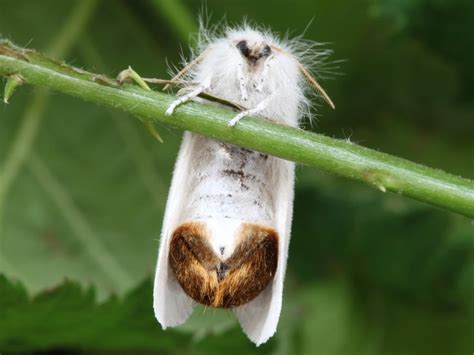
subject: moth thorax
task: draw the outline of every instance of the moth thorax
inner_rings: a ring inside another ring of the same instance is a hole
[[[256,224],[243,224],[238,232],[238,243],[232,255],[224,261],[214,253],[208,241],[208,232],[203,222],[191,222],[180,225],[174,232],[171,239],[169,253],[169,262],[175,276],[185,293],[199,303],[212,307],[227,308],[237,307],[250,301],[263,291],[274,277],[278,261],[278,235],[274,229]]]

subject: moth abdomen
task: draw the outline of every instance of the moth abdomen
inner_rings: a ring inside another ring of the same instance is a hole
[[[169,262],[176,278],[186,294],[198,302],[208,306],[222,308],[234,308],[247,303],[260,294],[275,276],[278,260],[278,236],[276,231],[272,228],[256,224],[243,223],[237,232],[238,243],[230,257],[224,260],[214,253],[208,241],[210,236],[204,222],[190,222],[180,225],[174,232],[171,239],[169,253]]]

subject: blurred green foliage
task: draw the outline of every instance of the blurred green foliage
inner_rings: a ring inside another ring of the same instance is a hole
[[[65,350],[75,353],[203,353],[342,354],[471,354],[474,350],[474,226],[468,219],[307,168],[298,168],[295,213],[283,312],[277,336],[257,350],[245,337],[229,312],[198,309],[190,321],[176,330],[162,331],[152,315],[150,278],[154,268],[162,215],[181,132],[160,128],[165,144],[158,144],[136,119],[64,96],[51,93],[31,149],[6,195],[0,218],[0,283],[0,353]],[[471,178],[474,174],[474,50],[474,2],[467,0],[440,0],[294,1],[289,12],[287,1],[260,2],[206,0],[213,24],[225,16],[230,23],[239,23],[244,16],[279,33],[301,34],[314,16],[304,38],[330,43],[339,67],[331,80],[323,83],[338,107],[334,113],[322,106],[315,130]],[[113,76],[130,64],[143,76],[167,78],[167,63],[179,64],[180,47],[189,54],[184,38],[203,5],[199,2],[142,1],[100,1],[90,21],[85,25],[66,59],[69,63]],[[0,0],[0,33],[20,44],[43,50],[49,49],[74,8],[74,2]],[[0,168],[9,154],[37,89],[26,87],[20,88],[0,112]]]

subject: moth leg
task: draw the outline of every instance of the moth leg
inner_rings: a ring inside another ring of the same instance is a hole
[[[243,63],[239,63],[237,68],[237,72],[239,83],[241,98],[242,101],[246,101],[248,100],[247,83],[247,79],[245,75],[243,67]]]
[[[203,92],[210,88],[211,81],[211,77],[209,77],[204,80],[202,84],[199,85],[194,89],[185,95],[182,96],[171,103],[167,109],[165,113],[168,116],[172,115],[177,106],[178,106],[194,98]]]
[[[255,108],[247,110],[241,112],[237,115],[231,120],[229,121],[228,126],[231,127],[235,126],[243,117],[249,116],[256,115],[260,113],[266,109],[269,105],[273,96],[271,95],[259,103]]]
[[[274,58],[274,57],[275,56],[271,55],[265,60],[264,65],[264,67],[260,76],[259,81],[255,89],[256,89],[257,92],[261,93],[263,90],[263,86],[266,79],[267,78],[269,69]]]

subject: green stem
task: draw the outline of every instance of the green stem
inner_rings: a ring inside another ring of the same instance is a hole
[[[236,114],[228,110],[198,103],[190,103],[179,107],[171,118],[163,113],[174,97],[160,92],[149,92],[132,85],[120,87],[112,80],[90,73],[81,72],[73,68],[52,61],[33,51],[23,50],[5,41],[0,46],[0,75],[20,74],[29,84],[42,86],[60,92],[128,112],[137,117],[192,131],[213,138],[311,166],[372,185],[382,191],[392,191],[470,217],[474,217],[474,183],[470,180],[466,179],[350,143],[294,128],[276,124],[257,118],[246,118],[233,128],[229,128],[227,123]]]

